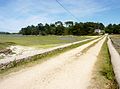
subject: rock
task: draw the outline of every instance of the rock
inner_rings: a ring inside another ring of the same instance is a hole
[[[12,50],[10,49],[2,49],[4,50],[0,50],[0,54],[5,54],[6,55],[12,53]]]

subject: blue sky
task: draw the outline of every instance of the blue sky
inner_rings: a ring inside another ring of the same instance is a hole
[[[64,22],[68,20],[76,21],[78,22],[75,18],[74,18],[59,5],[56,1],[57,0],[0,0],[0,31],[18,32],[22,27],[25,27],[29,25],[36,25],[39,23],[54,23],[54,22],[59,20]],[[110,23],[116,23],[116,24],[120,23],[120,0],[59,0],[63,5],[65,7],[79,19],[79,22],[88,22],[88,21],[101,22],[105,24],[106,25]]]

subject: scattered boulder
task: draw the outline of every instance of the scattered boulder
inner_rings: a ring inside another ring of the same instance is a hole
[[[7,55],[13,52],[12,51],[11,49],[2,49],[1,51],[0,49],[0,54],[4,54]]]

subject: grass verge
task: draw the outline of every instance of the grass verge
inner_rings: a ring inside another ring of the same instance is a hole
[[[15,45],[14,44],[13,42],[5,42],[1,43],[0,41],[0,50],[4,49],[9,46],[11,45]]]
[[[91,81],[91,85],[87,88],[90,89],[118,89],[118,85],[115,78],[115,74],[114,74],[110,58],[110,56],[107,44],[107,39],[104,43],[98,56],[98,59],[94,67],[92,80]]]
[[[90,36],[57,36],[53,35],[43,36],[30,36],[16,35],[0,35],[0,42],[2,43],[11,42],[16,44],[17,45],[28,46],[32,47],[30,46],[36,46],[42,48],[40,47],[44,48],[47,47],[47,49],[50,45],[50,47],[57,46],[54,44],[63,44],[70,43],[78,41],[87,39],[92,38],[94,37]]]
[[[39,64],[47,60],[51,57],[59,55],[61,53],[65,52],[69,50],[80,46],[94,40],[98,38],[93,39],[88,41],[87,41],[72,45],[61,49],[61,48],[54,50],[50,52],[47,52],[42,54],[36,55],[32,57],[31,57],[27,60],[22,60],[22,61],[18,63],[14,62],[12,62],[12,66],[8,68],[1,70],[0,71],[0,76],[6,75],[12,72],[15,72],[25,68],[28,67],[35,66],[33,65]]]

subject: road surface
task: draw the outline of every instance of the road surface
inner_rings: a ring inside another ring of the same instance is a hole
[[[87,47],[91,44],[98,40],[95,40],[79,47],[66,52],[61,54],[60,55],[50,59],[45,62],[41,64],[39,64],[33,67],[28,68],[12,74],[2,79],[0,79],[0,89],[86,89],[90,82],[91,76],[92,78],[92,73],[93,67],[97,59],[97,56],[100,51],[101,48],[104,41],[105,41],[106,37],[105,37],[101,40],[97,43],[97,44],[90,48],[89,49],[87,52],[83,53],[81,53],[82,50]]]

